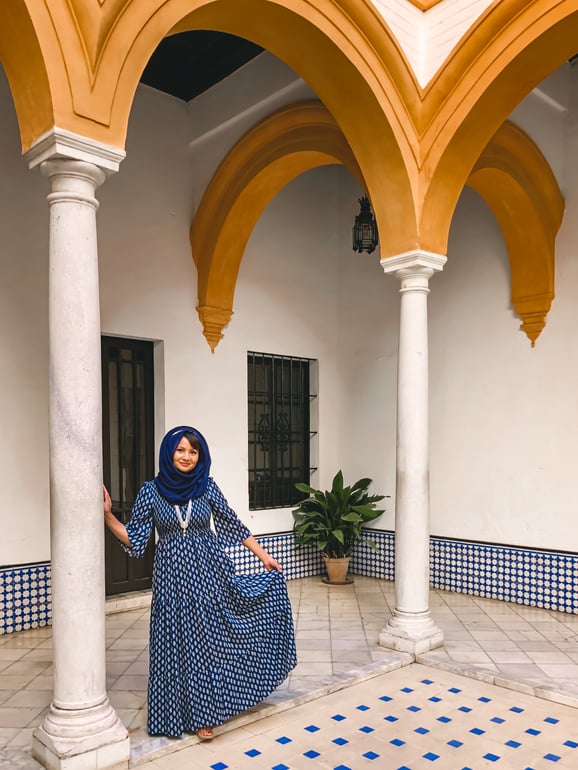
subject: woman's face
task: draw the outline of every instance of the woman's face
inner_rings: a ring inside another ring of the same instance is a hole
[[[173,465],[179,470],[186,473],[192,471],[197,465],[199,458],[199,454],[198,450],[194,448],[186,437],[182,437],[179,442],[173,455]]]

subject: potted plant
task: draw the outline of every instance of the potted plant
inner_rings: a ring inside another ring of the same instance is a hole
[[[367,491],[373,479],[362,478],[350,486],[344,486],[343,475],[340,469],[333,479],[331,490],[325,491],[315,489],[304,483],[294,484],[299,491],[309,495],[294,508],[293,512],[296,516],[294,531],[296,545],[312,545],[322,552],[327,570],[327,583],[342,584],[352,581],[346,577],[353,546],[358,541],[366,542],[371,548],[376,549],[375,543],[363,536],[364,525],[380,516],[385,510],[376,508],[376,504],[387,496],[381,495],[370,495]]]

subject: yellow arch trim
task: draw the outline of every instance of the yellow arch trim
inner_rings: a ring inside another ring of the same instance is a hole
[[[416,161],[418,149],[409,112],[401,97],[400,83],[416,104],[419,99],[418,89],[408,64],[392,34],[370,0],[274,0],[266,2],[262,0],[166,0],[156,12],[141,20],[142,29],[132,31],[136,46],[128,54],[118,84],[119,108],[131,100],[144,62],[141,48],[147,51],[158,43],[158,27],[167,32],[178,32],[193,29],[213,29],[238,35],[261,45],[292,67],[313,89],[337,121],[356,157],[363,174],[381,230],[386,236],[381,248],[392,254],[416,247],[418,236],[414,202],[418,180]],[[124,128],[126,115],[118,112]],[[185,5],[191,12],[183,16]]]
[[[32,140],[46,131],[55,123],[48,75],[44,59],[54,51],[42,49],[35,29],[43,17],[33,20],[26,6],[25,0],[15,0],[2,7],[0,29],[0,58],[10,85],[20,129],[22,145],[25,149]],[[44,14],[44,21],[50,28],[50,19]]]
[[[169,33],[191,29],[211,29],[235,34],[258,43],[286,62],[310,85],[338,122],[363,172],[384,239],[381,252],[393,254],[419,246],[419,236],[414,201],[419,189],[418,159],[419,150],[411,114],[419,109],[420,95],[414,76],[395,39],[371,0],[232,0],[94,0],[11,0],[16,8],[20,2],[21,16],[35,20],[30,24],[39,56],[28,56],[23,34],[10,35],[3,27],[0,32],[11,74],[24,150],[53,125],[114,147],[124,148],[130,111],[142,71],[156,46]]]
[[[469,175],[485,147],[519,102],[554,69],[575,53],[578,34],[578,9],[575,0],[497,0],[475,23],[424,93],[423,109],[417,123],[422,155],[421,196],[417,202],[420,238],[428,249],[437,253],[446,253],[449,230],[456,203]]]
[[[231,150],[220,165],[207,188],[194,218],[190,233],[192,256],[198,271],[198,312],[206,339],[213,351],[222,337],[222,331],[233,313],[233,299],[238,272],[247,241],[259,217],[269,202],[288,182],[309,169],[328,164],[344,164],[363,186],[364,182],[352,152],[337,124],[320,102],[302,102],[281,110],[263,121],[245,135]]]
[[[420,10],[425,12],[429,10],[443,1],[441,0],[409,0],[409,2]]]
[[[482,196],[493,212],[500,226],[508,249],[511,271],[511,298],[515,311],[522,320],[521,328],[529,338],[533,347],[546,322],[546,317],[554,297],[555,239],[563,218],[564,200],[555,178],[546,160],[534,142],[516,125],[507,121],[495,134],[472,171],[467,184]]]

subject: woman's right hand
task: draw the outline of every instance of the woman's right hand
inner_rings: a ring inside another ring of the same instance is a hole
[[[104,511],[105,514],[112,514],[112,501],[109,493],[107,489],[103,483],[103,489]]]
[[[112,501],[109,492],[103,484],[103,494],[104,518],[105,524],[115,537],[125,545],[130,548],[131,544],[125,525],[112,513]]]

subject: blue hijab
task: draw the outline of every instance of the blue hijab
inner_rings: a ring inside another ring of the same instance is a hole
[[[200,432],[190,426],[180,426],[169,431],[162,440],[159,452],[159,474],[154,478],[154,482],[159,492],[169,503],[183,505],[191,499],[199,497],[205,492],[208,482],[211,459],[207,443]],[[181,439],[187,433],[193,434],[199,442],[201,449],[199,460],[193,471],[185,473],[177,469],[173,463],[174,453]]]

